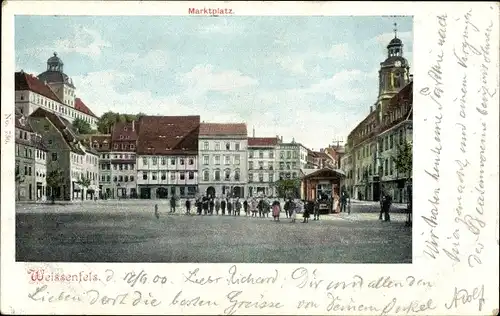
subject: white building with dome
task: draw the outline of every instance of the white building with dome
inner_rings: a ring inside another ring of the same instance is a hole
[[[76,88],[72,80],[68,75],[64,73],[64,62],[55,54],[47,60],[47,70],[40,74],[36,77],[31,74],[26,73],[22,70],[15,73],[15,106],[23,115],[29,115],[34,112],[37,108],[41,107],[60,116],[68,121],[72,123],[77,118],[81,119],[89,123],[92,129],[96,129],[98,118],[85,104],[80,98],[76,97]]]

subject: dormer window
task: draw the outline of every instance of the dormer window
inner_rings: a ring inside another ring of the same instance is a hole
[[[127,131],[129,129],[126,127],[124,127],[124,131]]]
[[[123,135],[120,135],[119,139],[120,138],[121,141],[123,139]]]

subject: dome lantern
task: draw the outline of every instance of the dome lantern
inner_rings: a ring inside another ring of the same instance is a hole
[[[60,58],[58,57],[56,52],[54,52],[53,56],[48,59],[47,62],[47,71],[52,71],[63,72],[63,68],[64,64]]]

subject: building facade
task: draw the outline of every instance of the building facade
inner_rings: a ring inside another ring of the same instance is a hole
[[[99,157],[99,184],[98,188],[99,198],[113,198],[115,195],[115,187],[112,176],[111,157],[111,134],[104,134],[102,135],[88,135],[86,139],[88,146],[90,146],[98,153]]]
[[[16,113],[15,120],[15,166],[16,200],[23,201],[41,201],[45,200],[46,196],[47,154],[47,150],[42,141],[40,135],[34,132],[28,119],[20,113]]]
[[[139,121],[137,145],[137,184],[139,197],[146,199],[169,198],[173,196],[178,197],[194,197],[198,191],[198,139],[200,124],[200,116],[142,116]]]
[[[39,106],[58,115],[72,123],[77,117],[89,123],[92,129],[96,129],[98,117],[89,109],[81,99],[76,97],[76,89],[70,77],[64,73],[64,65],[61,59],[54,52],[54,56],[50,57],[47,62],[47,70],[36,77],[31,74],[27,74],[23,70],[15,73],[15,106],[23,115],[29,115],[35,111]]]
[[[198,170],[200,170],[200,176],[198,184],[200,194],[208,196],[222,196],[243,197],[246,195],[247,175],[247,148],[248,144],[246,123],[232,123],[228,124],[220,123],[201,123],[199,134],[199,149]]]
[[[274,184],[278,180],[277,155],[277,150],[280,139],[277,137],[252,137],[248,139],[248,196],[276,196],[277,192]]]
[[[400,126],[411,125],[410,112],[412,108],[412,101],[408,99],[412,93],[412,85],[408,62],[403,56],[403,44],[396,34],[387,47],[388,55],[385,61],[380,64],[381,68],[379,72],[379,93],[376,103],[370,107],[370,112],[349,134],[347,143],[346,164],[343,168],[347,176],[345,180],[346,186],[351,187],[351,197],[362,200],[379,200],[382,192],[393,191],[396,181],[390,171],[394,169],[394,138],[393,133],[399,133]],[[391,192],[393,197],[397,197],[396,201],[403,199],[404,192]],[[406,103],[399,101],[404,99]],[[407,122],[403,123],[403,117]]]
[[[279,142],[277,148],[277,162],[279,171],[278,176],[278,180],[291,179],[298,179],[300,176],[300,170],[306,168],[308,161],[308,149],[303,145],[292,140],[292,142],[288,143]]]
[[[138,197],[137,188],[137,172],[136,168],[137,162],[136,148],[137,144],[137,125],[135,120],[131,122],[121,122],[114,124],[111,135],[111,150],[109,154],[109,161],[112,173],[112,180],[111,185],[113,198],[134,198]]]
[[[33,112],[30,116],[30,123],[34,131],[41,135],[43,141],[43,145],[47,148],[47,178],[54,171],[60,171],[63,177],[56,187],[48,187],[47,193],[47,197],[51,197],[54,192],[54,198],[61,200],[70,200],[85,199],[93,195],[98,187],[99,172],[98,167],[98,153],[90,148],[83,145],[78,136],[69,122],[63,118],[55,114],[40,107]],[[80,183],[85,179],[89,179],[89,184],[87,187]]]

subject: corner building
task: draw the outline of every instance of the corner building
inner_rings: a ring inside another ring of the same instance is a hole
[[[404,201],[404,191],[395,189],[395,183],[401,180],[394,179],[395,171],[394,161],[397,155],[396,145],[409,137],[412,124],[412,93],[413,89],[412,78],[410,74],[408,61],[403,57],[403,44],[395,31],[395,36],[387,46],[387,59],[380,64],[379,79],[379,92],[377,100],[374,105],[370,107],[370,112],[349,134],[344,158],[346,178],[343,183],[350,191],[353,198],[361,200],[373,200],[378,201],[383,190],[388,190],[393,196],[395,201]],[[396,175],[397,178],[404,175]]]

